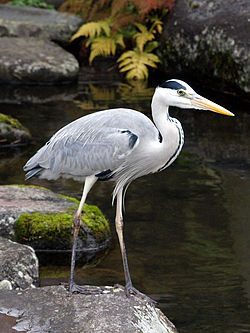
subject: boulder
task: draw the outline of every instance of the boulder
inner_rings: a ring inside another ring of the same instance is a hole
[[[73,217],[79,203],[76,199],[56,194],[49,190],[32,186],[0,186],[0,235],[20,242],[31,246],[38,250],[64,250],[69,252],[72,246],[73,222]],[[102,249],[107,247],[110,239],[110,230],[108,222],[100,211],[96,206],[84,205],[84,213],[82,216],[83,224],[80,230],[80,236],[78,240],[78,250],[79,254],[90,252],[92,254],[97,252]]]
[[[67,83],[73,81],[77,78],[79,67],[78,63],[74,56],[67,52],[59,46],[52,42],[36,38],[25,38],[3,37],[0,40],[1,45],[0,50],[0,83],[31,84],[44,84]]]
[[[145,301],[133,296],[129,298],[125,296],[124,291],[118,288],[106,287],[99,287],[99,294],[86,295],[82,294],[71,294],[62,286],[51,286],[42,288],[30,289],[20,292],[12,290],[5,290],[1,291],[0,302],[0,313],[17,318],[16,323],[12,328],[18,331],[23,331],[45,333],[67,333],[71,332],[78,333],[87,333],[91,332],[96,333],[134,333],[138,332],[147,333],[178,333],[173,324],[165,317],[161,311]]]
[[[32,248],[26,245],[19,244],[10,240],[0,237],[0,285],[1,293],[3,289],[25,289],[31,287],[35,287],[38,283],[38,261],[34,251]]]
[[[30,142],[31,136],[28,130],[16,119],[10,116],[0,113],[0,146],[7,146],[11,145],[15,146],[18,144],[22,144]]]
[[[73,15],[69,15],[66,13],[60,13],[56,11],[47,9],[42,9],[31,7],[23,7],[0,4],[0,37],[34,37],[51,40],[65,46],[69,45],[71,36],[74,34],[83,23],[82,19]],[[13,44],[13,55],[19,49]]]
[[[74,202],[60,197],[56,194],[46,189],[38,188],[31,186],[20,186],[0,186],[0,236],[7,237],[13,239],[15,238],[14,227],[15,223],[19,216],[23,213],[31,213],[38,212],[42,213],[55,212],[62,212],[67,209],[76,206]]]
[[[201,0],[197,1],[181,0],[176,0],[173,11],[166,21],[159,50],[160,56],[163,62],[164,70],[172,74],[180,73],[191,76],[198,81],[204,80],[209,80],[213,83],[213,87],[221,90],[227,88],[233,91],[236,87],[245,92],[250,92],[249,79],[249,74],[250,70],[248,34],[249,29],[248,14],[248,10],[249,4],[248,0],[239,0],[241,1],[228,0],[226,4],[219,0]]]

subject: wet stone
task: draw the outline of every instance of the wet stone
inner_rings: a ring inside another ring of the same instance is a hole
[[[223,1],[213,0],[204,0],[194,1],[185,0],[176,2],[171,14],[167,17],[161,41],[161,45],[160,52],[166,72],[186,74],[201,82],[205,86],[209,80],[215,89],[222,90],[226,87],[232,91],[236,88],[248,93],[250,92],[249,77],[250,68],[249,53],[249,27],[248,16],[249,0],[244,0],[240,1],[228,0],[226,6]]]
[[[26,128],[16,119],[10,116],[0,113],[0,147],[12,145],[13,146],[15,145],[28,143],[31,139],[31,137],[30,133],[27,128]]]
[[[68,13],[62,13],[52,10],[29,7],[21,7],[17,6],[0,4],[0,37],[33,37],[51,40],[63,45],[69,45],[71,36],[74,34],[83,23],[82,19],[73,15],[68,15]],[[13,50],[13,54],[18,50],[14,45]]]
[[[103,291],[99,294],[71,294],[62,286],[52,286],[41,288],[31,289],[20,292],[9,290],[2,291],[0,299],[0,313],[15,317],[19,317],[17,323],[13,328],[19,331],[24,331],[44,333],[67,333],[71,332],[78,333],[87,333],[91,332],[100,333],[134,333],[138,332],[147,333],[153,332],[162,333],[178,333],[173,324],[167,319],[159,309],[134,296],[127,298],[123,290],[111,287],[100,287]]]
[[[43,213],[54,212],[63,212],[64,210],[75,206],[75,202],[62,198],[49,190],[26,186],[0,186],[0,235],[9,238],[14,239],[14,227],[15,223],[19,216],[23,213],[30,213],[39,212]]]
[[[0,186],[0,236],[6,237],[24,244],[32,246],[37,251],[51,251],[55,253],[60,252],[70,255],[72,246],[73,236],[73,218],[79,203],[76,199],[62,196],[44,188],[34,187],[36,186],[13,185],[15,186]],[[84,204],[82,219],[83,222],[80,228],[77,243],[77,259],[83,257],[92,258],[94,254],[108,247],[110,239],[110,228],[108,222],[100,210],[97,206]]]
[[[38,285],[38,261],[34,251],[31,247],[13,242],[10,240],[0,237],[0,287],[1,291],[8,289],[24,289]]]
[[[77,78],[79,67],[78,63],[74,56],[67,52],[57,45],[52,42],[35,38],[18,38],[2,37],[0,40],[1,45],[0,52],[0,83],[40,84],[66,83],[71,82]]]

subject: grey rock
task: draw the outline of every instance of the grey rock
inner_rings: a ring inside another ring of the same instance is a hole
[[[65,198],[52,192],[52,191],[31,186],[17,186],[0,186],[0,236],[32,246],[36,250],[41,250],[52,251],[55,255],[60,249],[66,261],[71,254],[72,243],[73,237],[73,216],[77,206],[76,202]],[[92,230],[91,226],[83,223],[80,229],[77,244],[77,259],[87,262],[93,258],[97,252],[108,247],[110,239],[110,231],[108,227],[108,223],[102,214],[96,212],[93,219],[99,219],[100,226],[99,230]],[[32,226],[34,225],[32,215],[24,217],[15,230],[16,222],[22,213],[35,213],[37,212],[41,213],[41,219],[38,231],[34,231]],[[64,224],[59,222],[56,229],[55,224],[51,223],[51,213],[67,213],[67,217]],[[91,207],[86,207],[86,214],[90,217],[91,211]],[[42,215],[49,213],[48,215]]]
[[[77,78],[79,67],[78,63],[74,56],[64,50],[59,46],[52,42],[36,38],[18,38],[2,37],[0,40],[0,83],[8,82],[9,83],[19,83],[23,84],[28,83],[35,83],[46,84],[70,82]]]
[[[10,316],[18,317],[17,322],[13,329],[27,331],[31,333],[37,332],[42,333],[67,333],[71,332],[78,333],[133,333],[137,332],[146,333],[178,333],[173,324],[166,318],[160,310],[142,300],[133,296],[126,298],[124,291],[110,287],[104,287],[102,293],[93,295],[71,294],[63,287],[52,286],[41,288],[31,289],[20,292],[9,290],[2,290],[0,298],[0,313],[7,314]]]
[[[0,143],[1,147],[3,146],[7,146],[11,145],[13,146],[17,144],[22,144],[27,143],[31,140],[31,136],[28,130],[24,127],[21,124],[18,120],[9,116],[2,114],[0,114]]]
[[[3,289],[7,290],[11,290],[13,289],[12,286],[11,282],[9,280],[3,279],[5,280],[0,281],[0,290],[4,290]]]
[[[15,223],[19,216],[23,213],[29,213],[38,212],[42,213],[55,212],[62,212],[68,208],[75,206],[75,203],[71,201],[61,197],[49,190],[26,186],[25,187],[19,186],[0,186],[0,235],[5,237],[9,237],[13,239],[14,235],[14,227]]]
[[[0,237],[0,276],[1,286],[4,290],[8,284],[12,289],[25,289],[31,287],[35,287],[38,283],[38,261],[34,251],[31,247],[13,242],[10,240]]]
[[[31,7],[23,7],[0,4],[0,37],[36,37],[51,40],[61,44],[62,45],[68,45],[71,37],[83,23],[82,19],[73,15],[69,15],[66,13],[60,13],[56,11]],[[15,46],[13,50],[18,50]]]
[[[25,130],[16,128],[0,122],[0,137],[1,143],[8,144],[20,143],[24,143],[30,141],[30,134],[26,131]]]
[[[162,60],[166,71],[187,73],[198,80],[208,79],[212,81],[215,87],[221,89],[225,87],[239,88],[245,92],[250,92],[249,79],[249,74],[250,70],[248,33],[249,29],[248,12],[249,4],[248,0],[228,0],[226,4],[219,0],[201,0],[197,1],[181,0],[176,0],[172,14],[167,19],[163,33],[160,50]]]

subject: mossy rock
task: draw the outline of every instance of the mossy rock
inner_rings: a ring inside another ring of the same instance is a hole
[[[73,219],[77,206],[69,208],[64,212],[43,214],[38,212],[34,213],[25,213],[21,214],[16,222],[14,229],[15,233],[16,241],[32,246],[35,250],[70,250],[72,246],[73,232]],[[78,247],[78,251],[91,251],[98,250],[106,246],[110,238],[110,228],[108,222],[98,207],[85,204],[84,207],[84,212],[82,216],[82,223],[79,234]],[[77,203],[79,202],[73,198],[65,197],[68,199],[72,199]]]
[[[0,144],[3,145],[13,144],[26,143],[30,140],[31,136],[29,131],[16,119],[10,116],[0,113]]]

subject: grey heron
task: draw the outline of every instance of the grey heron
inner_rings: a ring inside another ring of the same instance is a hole
[[[119,108],[100,111],[82,117],[70,123],[55,133],[47,143],[32,157],[28,161],[24,167],[27,180],[35,176],[48,179],[57,179],[62,176],[77,178],[81,178],[85,181],[79,206],[74,218],[74,228],[70,278],[69,287],[71,292],[84,290],[84,286],[77,286],[74,281],[74,276],[76,245],[83,205],[90,190],[97,180],[108,181],[114,181],[113,202],[116,198],[116,211],[115,224],[120,246],[125,278],[125,290],[127,297],[131,294],[143,295],[133,287],[129,271],[125,245],[123,235],[123,204],[125,192],[132,181],[139,177],[164,170],[176,159],[182,148],[184,141],[184,136],[181,124],[178,120],[169,116],[169,105],[187,109],[195,109],[208,110],[230,116],[235,114],[199,95],[185,82],[175,79],[171,79],[158,86],[155,90],[151,103],[153,121],[143,114],[135,110],[124,108]]]

